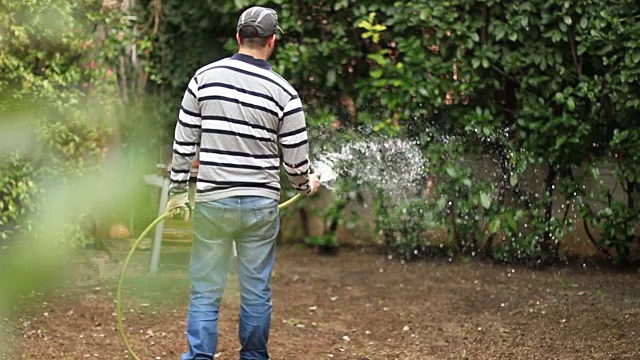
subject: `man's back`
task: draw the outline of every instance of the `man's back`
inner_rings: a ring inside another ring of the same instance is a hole
[[[285,168],[294,187],[305,187],[308,171],[307,155],[308,151],[306,128],[300,100],[296,91],[283,78],[271,71],[269,63],[241,54],[237,54],[232,57],[215,62],[198,70],[189,85],[181,106],[179,123],[176,132],[172,180],[183,180],[175,178],[186,175],[186,161],[176,163],[175,159],[192,154],[196,131],[201,131],[199,168],[196,201],[210,201],[233,196],[263,196],[279,200],[280,187],[278,141],[282,144]]]

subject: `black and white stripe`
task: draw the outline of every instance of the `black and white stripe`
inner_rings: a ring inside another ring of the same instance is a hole
[[[200,163],[197,184],[196,201],[209,201],[230,196],[249,195],[264,196],[278,199],[280,187],[280,149],[285,172],[293,187],[303,191],[308,189],[309,168],[307,134],[304,114],[299,96],[287,81],[272,71],[266,62],[237,54],[232,57],[208,65],[199,70],[189,84],[182,101],[175,133],[171,178],[173,191],[185,191],[190,174],[191,165],[199,145]]]

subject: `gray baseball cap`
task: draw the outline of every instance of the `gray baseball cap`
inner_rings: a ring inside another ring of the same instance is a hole
[[[243,12],[239,19],[237,27],[237,31],[240,35],[241,38],[262,38],[270,36],[274,34],[278,31],[283,32],[278,25],[278,19],[276,11],[272,9],[258,6],[256,6],[248,9]]]

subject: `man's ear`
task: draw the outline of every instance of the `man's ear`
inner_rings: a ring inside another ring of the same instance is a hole
[[[275,46],[276,38],[276,34],[273,34],[271,37],[270,41],[269,39],[269,44],[273,49]]]
[[[238,45],[242,45],[241,37],[240,37],[239,33],[236,33],[236,38]]]

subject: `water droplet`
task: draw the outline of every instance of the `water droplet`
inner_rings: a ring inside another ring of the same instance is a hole
[[[379,136],[360,141],[352,141],[342,145],[339,151],[320,152],[318,159],[312,161],[313,167],[320,169],[323,173],[321,180],[324,186],[331,189],[337,189],[338,175],[350,176],[358,185],[372,187],[384,191],[390,200],[398,204],[420,194],[420,182],[424,179],[426,172],[426,161],[422,155],[420,148],[416,142]]]

